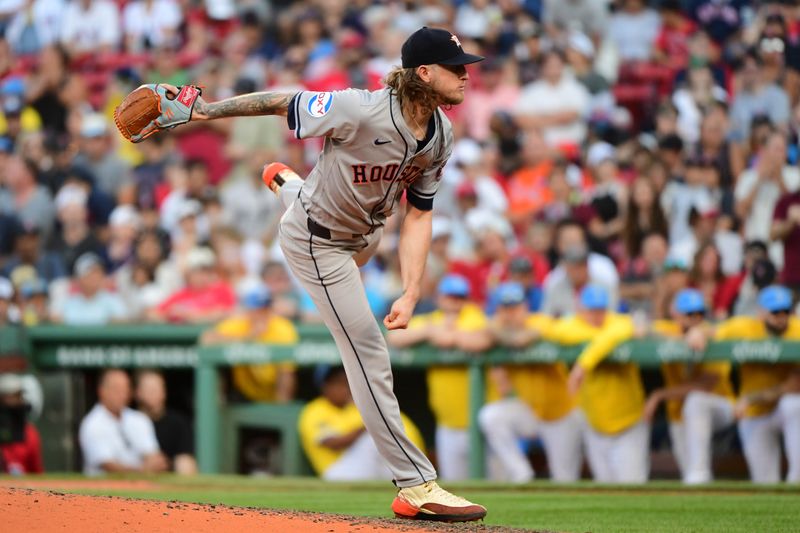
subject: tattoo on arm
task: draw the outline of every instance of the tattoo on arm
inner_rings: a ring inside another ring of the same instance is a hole
[[[195,107],[195,111],[212,119],[238,116],[287,115],[288,106],[294,94],[270,92],[259,92],[234,97],[210,103],[198,99]]]

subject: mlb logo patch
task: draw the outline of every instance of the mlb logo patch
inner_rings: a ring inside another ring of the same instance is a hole
[[[312,96],[307,105],[307,111],[310,116],[316,118],[320,118],[328,113],[332,106],[333,94],[328,92],[321,92]]]

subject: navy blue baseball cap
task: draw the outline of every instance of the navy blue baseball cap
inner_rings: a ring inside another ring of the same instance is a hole
[[[502,284],[497,288],[495,293],[498,305],[503,306],[511,306],[520,304],[525,301],[525,290],[521,284],[513,282],[507,282]]]
[[[676,311],[682,314],[701,313],[705,313],[706,309],[705,302],[702,293],[695,289],[682,289],[676,296],[674,300],[674,306]]]
[[[240,303],[243,308],[250,310],[261,309],[270,306],[272,302],[272,297],[270,289],[264,285],[259,285],[248,289],[240,298]]]
[[[588,310],[608,309],[610,303],[610,299],[608,291],[605,287],[595,284],[589,284],[582,289],[580,293],[580,302],[582,307]]]
[[[464,65],[478,62],[484,60],[484,56],[465,53],[458,38],[447,30],[436,28],[423,27],[410,35],[402,46],[401,50],[402,68],[413,68],[423,65],[439,64],[444,65]]]
[[[772,285],[761,290],[758,296],[758,304],[764,309],[772,313],[782,311],[791,311],[792,305],[792,294],[790,290],[783,286],[777,285]]]
[[[469,296],[470,289],[468,281],[462,276],[454,274],[448,274],[442,278],[437,287],[437,292],[441,295],[465,298]]]

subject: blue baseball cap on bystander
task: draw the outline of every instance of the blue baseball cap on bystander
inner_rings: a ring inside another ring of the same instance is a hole
[[[674,307],[677,312],[682,314],[703,313],[706,311],[705,301],[701,292],[695,289],[682,289],[676,296],[674,300]]]
[[[271,292],[267,286],[263,285],[259,285],[250,288],[243,293],[240,298],[240,305],[247,310],[252,310],[265,308],[271,305],[272,301],[272,297]]]
[[[764,309],[772,313],[783,311],[791,311],[792,305],[792,292],[787,288],[780,285],[771,285],[761,290],[758,296],[758,304]]]
[[[580,293],[580,303],[583,308],[590,310],[607,309],[610,303],[610,299],[608,291],[605,287],[597,284],[589,284],[582,289]]]
[[[500,285],[496,290],[496,297],[498,305],[503,306],[509,306],[521,304],[525,301],[525,290],[521,284],[513,282],[507,282]]]
[[[468,281],[462,276],[455,274],[448,274],[442,278],[437,287],[437,292],[441,295],[465,298],[469,296],[470,290]]]

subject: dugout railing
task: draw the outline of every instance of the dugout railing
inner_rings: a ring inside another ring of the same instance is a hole
[[[195,438],[198,465],[202,473],[219,473],[223,462],[222,428],[230,428],[218,384],[219,368],[245,364],[275,363],[291,361],[299,366],[338,363],[338,352],[327,329],[317,325],[298,326],[301,341],[291,346],[234,343],[210,346],[197,346],[197,338],[204,328],[199,326],[152,325],[115,325],[103,327],[38,326],[25,330],[22,343],[37,370],[119,367],[192,368],[194,372]],[[523,350],[494,349],[484,353],[438,350],[426,345],[391,352],[393,366],[400,368],[423,368],[433,365],[463,365],[468,368],[470,392],[469,402],[470,474],[472,478],[482,478],[484,473],[484,444],[477,422],[477,415],[485,396],[485,370],[487,366],[501,364],[545,363],[562,360],[571,364],[582,350],[580,346],[568,347],[541,341]],[[704,353],[691,351],[682,341],[657,338],[648,338],[627,342],[617,347],[609,357],[608,362],[634,362],[643,368],[655,368],[666,362],[697,362],[705,360],[729,360],[735,363],[750,362],[778,363],[800,361],[800,342],[783,342],[778,340],[711,342]],[[296,437],[292,435],[287,474],[298,474],[300,466]],[[252,420],[259,415],[252,407],[243,418]]]

